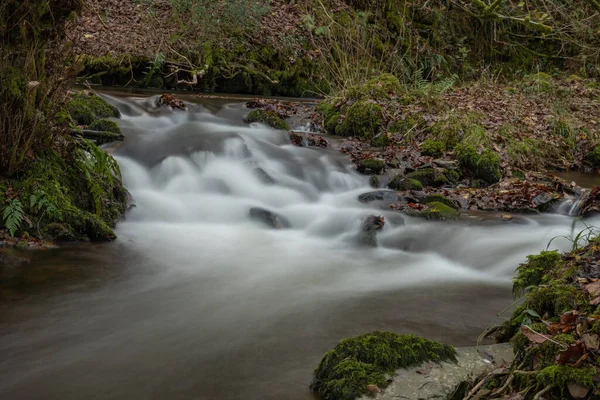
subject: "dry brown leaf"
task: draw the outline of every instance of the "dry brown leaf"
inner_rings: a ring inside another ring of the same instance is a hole
[[[541,344],[547,341],[549,339],[548,338],[538,333],[532,331],[529,327],[525,326],[521,326],[521,332],[532,342],[536,344]]]

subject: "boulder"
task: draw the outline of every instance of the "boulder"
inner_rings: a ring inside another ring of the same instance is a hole
[[[385,219],[381,216],[371,215],[364,219],[361,225],[360,231],[357,237],[357,241],[359,245],[367,246],[372,247],[377,247],[377,241],[376,236],[377,232],[384,228],[385,223]]]
[[[249,215],[251,219],[261,222],[270,227],[276,229],[281,229],[290,228],[291,226],[288,220],[281,216],[276,213],[269,210],[257,207],[254,207],[249,210]]]
[[[292,144],[299,147],[314,147],[325,148],[329,146],[328,141],[320,135],[302,132],[295,132],[293,131],[289,133],[289,138]]]
[[[392,201],[390,202],[398,201],[398,196],[395,191],[389,190],[378,190],[375,191],[364,193],[358,196],[358,200],[362,203],[369,203],[375,201]]]

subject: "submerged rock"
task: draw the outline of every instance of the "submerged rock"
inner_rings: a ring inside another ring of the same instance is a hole
[[[375,201],[398,201],[398,196],[396,192],[391,190],[378,190],[376,191],[364,193],[358,196],[358,200],[362,203],[369,203]]]
[[[316,147],[325,148],[329,146],[328,141],[320,135],[308,133],[300,132],[289,132],[289,138],[292,144],[299,147]]]
[[[257,207],[254,207],[249,210],[249,215],[251,219],[261,222],[272,228],[277,229],[281,229],[290,228],[291,226],[288,220],[281,216],[276,213],[269,210]]]
[[[373,247],[377,247],[377,241],[376,236],[377,232],[384,228],[385,223],[385,219],[381,216],[371,215],[364,219],[361,225],[361,230],[357,237],[358,244]]]
[[[253,170],[254,175],[258,177],[263,183],[271,185],[276,183],[276,181],[262,168],[258,167]]]
[[[474,377],[481,376],[510,364],[514,357],[510,343],[482,346],[478,349],[474,347],[456,348],[456,362],[443,362],[439,363],[425,362],[420,365],[396,370],[394,374],[393,380],[385,390],[375,396],[377,400],[405,399],[418,400],[441,399],[462,399],[466,396],[465,389],[469,388],[468,381]],[[373,399],[373,397],[362,396],[361,400]]]

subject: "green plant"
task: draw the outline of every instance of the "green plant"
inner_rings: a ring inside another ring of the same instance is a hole
[[[8,230],[11,237],[15,237],[14,236],[20,227],[25,217],[22,203],[17,198],[13,198],[5,207],[2,215],[5,225]]]
[[[427,156],[438,157],[442,155],[445,150],[445,146],[444,142],[428,138],[423,143],[421,147],[421,153]]]

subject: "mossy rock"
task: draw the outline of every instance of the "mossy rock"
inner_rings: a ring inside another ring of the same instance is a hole
[[[456,219],[460,216],[457,210],[443,203],[434,201],[427,204],[427,208],[423,210],[419,210],[407,209],[406,212],[410,216],[422,218],[430,220],[449,220]]]
[[[440,186],[444,185],[449,184],[448,178],[441,172],[432,168],[424,168],[410,173],[406,175],[406,178],[413,179],[418,181],[424,186]]]
[[[92,130],[104,132],[109,132],[121,135],[123,133],[119,127],[116,122],[110,120],[104,119],[98,119],[90,124],[88,127],[89,130]]]
[[[429,138],[424,141],[421,147],[421,153],[426,156],[437,157],[441,156],[445,150],[445,143],[442,141],[436,140]]]
[[[340,121],[341,115],[339,112],[335,112],[330,116],[328,118],[325,122],[325,128],[327,133],[334,135],[336,131],[336,127],[337,127]]]
[[[428,361],[436,362],[449,361],[456,362],[456,353],[453,347],[411,335],[400,335],[395,333],[375,331],[371,333],[342,340],[336,347],[325,354],[314,373],[314,377],[311,383],[310,389],[320,394],[326,400],[352,400],[367,393],[367,385],[376,385],[380,388],[386,387],[388,383],[387,375],[393,373],[396,369],[416,366]]]
[[[247,115],[244,122],[249,123],[258,122],[269,126],[275,129],[282,130],[289,130],[290,128],[288,124],[282,119],[274,111],[266,110],[254,110]]]
[[[590,164],[593,168],[600,168],[600,145],[596,145],[585,157],[585,161]]]
[[[25,206],[24,211],[31,220],[39,221],[37,227],[43,239],[72,238],[79,240],[89,239],[95,241],[113,240],[116,236],[111,228],[120,220],[126,209],[127,193],[121,182],[119,166],[113,158],[94,144],[84,139],[69,144],[72,148],[67,159],[52,150],[39,156],[29,167],[26,173],[17,181],[13,182],[13,186],[19,194],[19,198]]]
[[[380,105],[367,101],[359,101],[354,103],[347,109],[345,117],[341,123],[336,128],[336,134],[343,136],[355,136],[369,138],[374,137],[379,131],[383,122],[383,109]]]
[[[393,74],[385,73],[366,81],[364,84],[355,86],[349,89],[345,97],[351,100],[357,101],[370,99],[373,100],[381,100],[396,96],[401,90],[401,85],[398,79]]]
[[[483,180],[488,183],[494,183],[499,181],[501,177],[500,162],[500,158],[498,154],[490,149],[486,149],[481,153],[478,152],[475,146],[465,143],[460,143],[454,149],[456,158],[460,162],[461,166],[471,172],[471,173],[475,178]]]
[[[553,269],[558,266],[561,261],[561,257],[557,250],[554,251],[543,251],[537,255],[531,255],[527,256],[527,262],[519,265],[517,269],[517,275],[513,280],[513,294],[520,297],[528,287],[540,285],[544,277],[547,274]]]
[[[97,119],[110,118],[120,118],[121,114],[117,108],[107,102],[99,96],[93,93],[75,93],[66,104],[66,109],[73,119],[80,125],[87,126]]]
[[[422,190],[423,186],[420,181],[410,178],[405,177],[401,175],[397,175],[389,182],[388,187],[392,189],[401,191],[408,190]]]
[[[380,180],[378,176],[371,176],[369,179],[369,185],[373,188],[379,188],[380,184]]]
[[[431,194],[426,197],[423,202],[424,203],[426,204],[435,203],[435,202],[444,204],[456,210],[460,209],[456,202],[449,198],[441,194]]]
[[[372,158],[370,159],[365,159],[358,162],[357,168],[359,172],[366,174],[370,174],[372,173],[376,174],[380,174],[386,169],[386,164],[383,160],[379,159]]]

